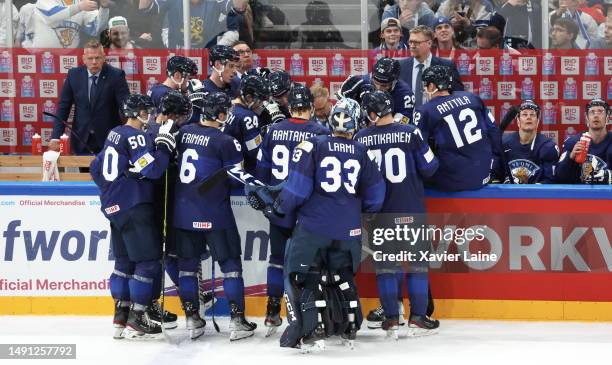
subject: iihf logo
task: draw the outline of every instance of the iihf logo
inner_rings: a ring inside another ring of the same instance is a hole
[[[597,174],[600,170],[608,168],[607,164],[604,160],[597,156],[589,154],[587,154],[586,160],[581,166],[581,179],[584,183],[588,177],[592,176]]]
[[[528,184],[529,179],[537,174],[540,169],[540,167],[532,161],[524,159],[518,159],[507,162],[513,179],[513,184]]]

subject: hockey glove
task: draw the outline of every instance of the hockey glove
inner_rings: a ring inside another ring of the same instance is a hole
[[[280,210],[276,201],[276,198],[282,189],[283,183],[275,186],[260,186],[249,184],[245,184],[245,193],[249,204],[253,209],[262,211],[264,215],[268,218],[275,216],[280,218],[284,217],[284,213]]]
[[[275,102],[264,102],[264,106],[266,110],[269,114],[271,118],[271,123],[276,123],[284,119],[285,115],[281,112],[279,105]]]
[[[158,134],[156,138],[155,137],[155,142],[158,147],[163,146],[168,149],[169,153],[173,153],[176,147],[176,142],[174,137],[171,133],[174,123],[172,120],[168,120],[160,126]]]
[[[612,174],[611,170],[607,169],[601,169],[595,173],[590,174],[585,180],[586,184],[608,185],[612,185]]]

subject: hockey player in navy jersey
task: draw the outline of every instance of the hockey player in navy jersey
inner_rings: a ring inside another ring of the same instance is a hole
[[[198,70],[197,66],[194,61],[187,57],[183,56],[173,56],[167,61],[166,70],[167,77],[165,81],[152,87],[148,92],[155,106],[160,110],[161,98],[170,91],[176,90],[182,93],[186,93],[188,85],[190,79],[197,76]]]
[[[172,155],[166,175],[154,181],[154,224],[165,241],[166,245],[165,260],[165,270],[173,282],[178,286],[178,268],[174,249],[175,245],[174,230],[171,224],[173,213],[173,205],[166,203],[174,201],[174,180],[178,173],[176,159]],[[162,125],[171,120],[174,126],[171,132],[176,133],[177,129],[190,118],[192,111],[192,105],[188,98],[177,90],[170,90],[160,99],[159,112],[155,122],[146,124],[146,133],[153,138],[157,136]],[[164,323],[164,328],[168,329],[177,328],[177,315],[166,310],[162,313],[159,300],[162,289],[162,279],[161,274],[155,278],[153,285],[154,289],[152,303],[148,314],[152,321],[159,323]]]
[[[203,101],[201,123],[187,125],[181,128],[177,136],[178,144],[179,175],[176,181],[175,208],[173,223],[176,230],[176,251],[179,258],[179,294],[183,303],[189,326],[191,320],[192,338],[202,334],[205,323],[198,315],[198,291],[197,272],[203,250],[207,246],[224,275],[223,288],[231,309],[230,340],[234,341],[253,335],[256,325],[246,321],[244,314],[244,284],[242,276],[241,242],[230,202],[230,184],[220,184],[203,194],[198,191],[200,184],[221,168],[240,172],[246,180],[257,181],[242,170],[242,146],[237,140],[221,131],[220,127],[228,121],[231,104],[229,97],[221,92],[211,92]]]
[[[461,91],[451,91],[452,81],[452,74],[446,66],[434,65],[423,71],[422,77],[425,96],[429,101],[415,110],[414,123],[421,130],[424,140],[429,142],[439,160],[439,168],[430,181],[433,187],[447,191],[457,191],[478,189],[488,184],[490,177],[490,173],[496,159],[500,158],[501,142],[500,133],[492,115],[479,97],[469,92]]]
[[[286,179],[289,173],[289,164],[294,148],[303,141],[317,135],[327,135],[330,131],[311,120],[313,99],[309,89],[303,85],[297,84],[288,93],[288,103],[292,117],[278,122],[270,127],[260,146],[257,161],[257,178],[268,185],[278,185]],[[267,291],[268,299],[265,326],[269,327],[268,336],[274,333],[282,322],[280,317],[281,301],[283,290],[283,266],[286,242],[291,235],[296,219],[294,215],[286,215],[282,218],[270,217],[270,254],[267,272]]]
[[[281,347],[306,347],[332,334],[341,335],[348,341],[353,341],[362,321],[359,300],[354,280],[354,275],[360,262],[361,246],[361,212],[377,212],[384,201],[385,185],[373,157],[362,144],[352,139],[359,121],[359,105],[352,99],[341,99],[332,109],[330,120],[333,132],[332,136],[317,136],[301,143],[294,149],[291,159],[288,179],[275,204],[275,211],[287,214],[297,214],[297,224],[287,245],[285,257],[285,298],[287,305],[288,326],[281,337]],[[333,306],[341,308],[344,320],[338,327],[322,324],[324,306]],[[325,301],[319,285],[332,288],[341,302]]]
[[[239,90],[232,89],[232,80],[236,77],[240,58],[238,53],[232,47],[221,45],[214,45],[208,51],[208,58],[209,64],[212,69],[211,75],[205,80],[202,83],[204,91],[209,92],[216,92],[218,91],[226,93],[231,99],[239,95]]]
[[[109,132],[103,149],[90,164],[90,172],[94,181],[100,190],[101,210],[110,221],[111,231],[111,244],[115,259],[114,270],[110,278],[111,295],[115,301],[114,325],[116,329],[115,338],[158,338],[161,333],[161,326],[151,321],[147,313],[153,297],[153,282],[161,272],[161,237],[158,230],[150,223],[154,221],[153,191],[154,187],[152,180],[161,177],[165,172],[175,148],[175,140],[171,133],[172,121],[160,126],[158,135],[153,139],[141,129],[148,120],[149,114],[154,112],[154,105],[148,96],[135,94],[129,96],[124,102],[122,107],[123,113],[128,119],[125,125],[116,127]]]
[[[607,124],[610,117],[610,110],[609,105],[605,100],[599,99],[593,99],[586,106],[586,122],[590,139],[587,149],[587,153],[584,162],[580,164],[576,162],[577,156],[584,152],[585,146],[584,142],[581,142],[581,135],[573,136],[566,139],[563,145],[563,151],[560,157],[556,172],[556,178],[559,183],[572,184],[578,184],[582,183],[591,184],[601,184],[608,185],[612,184],[612,133],[606,130]]]
[[[260,116],[260,127],[263,135],[269,126],[291,116],[288,104],[288,94],[292,84],[290,76],[287,72],[281,70],[270,73],[267,77],[267,80],[269,85],[271,98],[273,100],[264,102],[265,111]]]
[[[422,218],[425,212],[424,191],[423,179],[431,177],[438,167],[438,161],[416,127],[395,122],[393,114],[393,99],[387,92],[377,91],[363,95],[362,109],[371,124],[369,128],[359,131],[354,139],[364,144],[375,157],[386,183],[385,201],[380,212],[385,213],[417,216],[416,220]],[[401,288],[398,284],[405,281],[396,274],[404,272],[401,265],[394,266],[384,265],[377,269],[377,280],[379,296],[384,312],[384,321],[379,325],[396,340],[399,327],[403,304],[397,299],[401,297]],[[427,318],[428,297],[428,281],[427,265],[422,263],[419,267],[411,268],[406,281],[410,298],[411,312],[409,323],[411,334],[416,335],[430,333],[439,326],[439,321]],[[429,242],[420,242],[421,250],[428,250]]]
[[[375,64],[371,76],[364,76],[365,83],[371,83],[376,90],[385,91],[389,92],[392,96],[394,105],[394,115],[401,123],[406,124],[410,123],[413,119],[413,114],[415,97],[410,85],[406,82],[399,79],[400,71],[400,62],[394,59],[387,57],[382,57]]]
[[[241,78],[240,93],[240,97],[235,99],[230,118],[224,127],[224,132],[238,140],[242,147],[246,171],[252,174],[255,172],[257,154],[259,146],[262,140],[259,123],[259,114],[262,110],[264,101],[268,100],[269,96],[269,89],[268,85],[262,77],[255,75],[246,75]]]
[[[552,140],[537,131],[540,118],[540,108],[533,100],[525,100],[520,104],[516,118],[519,130],[503,136],[503,160],[507,165],[504,171],[506,173],[505,182],[517,184],[553,183],[555,167],[559,157],[558,147]]]

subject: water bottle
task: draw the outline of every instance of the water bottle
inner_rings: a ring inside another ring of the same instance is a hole
[[[15,121],[14,112],[14,104],[12,99],[7,99],[2,103],[2,107],[0,113],[0,121],[5,122],[13,122]]]
[[[26,75],[22,80],[21,89],[21,97],[26,97],[30,98],[34,97],[34,84],[33,80],[30,76]]]
[[[71,154],[70,153],[70,148],[69,137],[64,132],[60,138],[60,154],[67,155]]]
[[[580,139],[577,143],[581,143],[584,147],[583,150],[576,154],[574,159],[576,163],[581,164],[585,162],[592,137],[590,136],[589,132],[584,132],[586,133],[583,133]]]
[[[55,69],[54,58],[52,54],[48,51],[45,51],[41,59],[41,72],[44,73],[55,73]]]
[[[553,55],[548,52],[544,54],[542,65],[542,74],[545,75],[554,75],[555,73],[555,59]]]
[[[304,74],[304,66],[303,59],[298,53],[292,55],[290,66],[291,75],[296,76],[303,76]]]
[[[31,137],[31,151],[32,155],[42,155],[42,140],[41,136],[37,133],[33,133],[35,134]]]
[[[586,56],[585,69],[585,74],[590,76],[599,74],[599,70],[598,59],[595,53],[591,52]]]
[[[521,87],[521,100],[525,100],[529,99],[530,100],[534,99],[534,83],[532,79],[528,77],[527,77],[523,79]]]
[[[546,124],[555,124],[556,118],[556,110],[554,104],[549,101],[544,104],[543,111],[543,123]]]
[[[337,53],[333,58],[332,63],[332,68],[331,75],[334,76],[343,76],[345,75],[345,71],[344,58],[341,54]]]
[[[487,78],[482,78],[479,90],[479,94],[480,98],[484,100],[488,100],[492,99],[492,85],[491,81]]]
[[[500,59],[500,66],[499,71],[500,69],[500,75],[512,75],[513,73],[512,60],[511,56],[508,53],[504,53]]]
[[[23,128],[22,145],[27,146],[31,146],[33,141],[32,140],[33,136],[36,134],[34,128],[31,124],[26,124]]]
[[[577,84],[575,80],[571,77],[567,78],[564,84],[563,91],[563,98],[566,99],[577,99]]]
[[[0,52],[0,73],[12,73],[13,71],[13,67],[11,54],[7,51],[4,51]]]

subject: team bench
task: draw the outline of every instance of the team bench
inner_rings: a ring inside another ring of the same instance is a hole
[[[42,156],[18,155],[0,155],[0,181],[42,181]],[[89,172],[72,172],[80,170],[76,168],[88,168],[94,156],[60,156],[58,160],[58,166],[61,181],[92,181]]]

